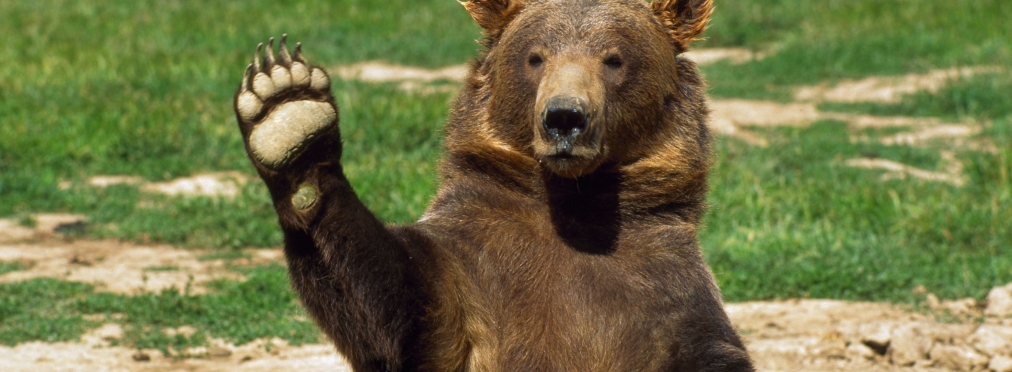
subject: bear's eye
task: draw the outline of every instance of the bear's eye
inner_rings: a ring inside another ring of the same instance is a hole
[[[609,55],[604,59],[603,63],[610,68],[617,69],[623,66],[623,62],[621,58],[617,55]]]
[[[534,53],[529,56],[528,60],[528,64],[532,67],[540,67],[543,63],[543,59],[540,54]]]

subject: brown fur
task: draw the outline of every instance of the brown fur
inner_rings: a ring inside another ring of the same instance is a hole
[[[420,221],[407,227],[385,227],[359,202],[341,170],[339,134],[319,140],[286,169],[275,171],[254,162],[270,189],[286,239],[286,255],[294,285],[310,313],[357,370],[502,371],[752,371],[748,355],[725,314],[714,278],[702,259],[696,235],[705,206],[710,150],[703,82],[694,63],[676,57],[704,29],[712,8],[711,0],[660,0],[648,5],[637,0],[474,0],[462,4],[485,30],[487,48],[475,64],[446,124],[445,154],[440,167],[440,189]],[[590,114],[586,131],[573,141],[572,156],[553,152],[561,146],[543,131],[542,118],[549,97],[558,95],[583,99]],[[298,184],[317,184],[321,198],[310,210],[296,211],[289,201]],[[239,120],[246,134],[251,124]]]

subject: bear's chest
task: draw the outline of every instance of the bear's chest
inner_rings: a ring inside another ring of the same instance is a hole
[[[474,332],[467,337],[474,342],[473,363],[490,366],[529,366],[535,370],[623,370],[648,370],[660,360],[625,360],[628,355],[642,355],[639,351],[652,348],[659,349],[647,355],[666,355],[667,345],[662,342],[669,334],[666,317],[657,317],[657,313],[674,313],[674,301],[674,281],[659,280],[677,274],[679,262],[662,240],[646,243],[638,238],[647,232],[634,229],[594,232],[594,226],[577,228],[569,234],[591,231],[586,235],[561,235],[550,214],[540,214],[514,218],[504,218],[491,225],[475,225],[474,240],[461,257],[467,276],[464,282],[472,295],[466,310]],[[558,356],[573,356],[574,360],[560,360]]]

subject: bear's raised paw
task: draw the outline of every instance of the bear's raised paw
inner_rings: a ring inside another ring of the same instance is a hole
[[[330,79],[322,69],[310,66],[302,57],[300,43],[296,44],[294,54],[290,54],[286,45],[286,35],[281,36],[277,58],[273,51],[273,37],[268,42],[264,57],[261,61],[262,43],[258,45],[253,62],[247,67],[240,87],[235,98],[235,108],[244,139],[253,158],[268,168],[277,170],[288,166],[311,144],[337,127],[337,110],[330,92]]]

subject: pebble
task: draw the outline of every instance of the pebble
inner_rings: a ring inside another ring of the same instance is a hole
[[[988,316],[1001,317],[1005,317],[1012,316],[1012,282],[1002,287],[994,287],[989,293],[987,297],[987,305],[983,313]]]

